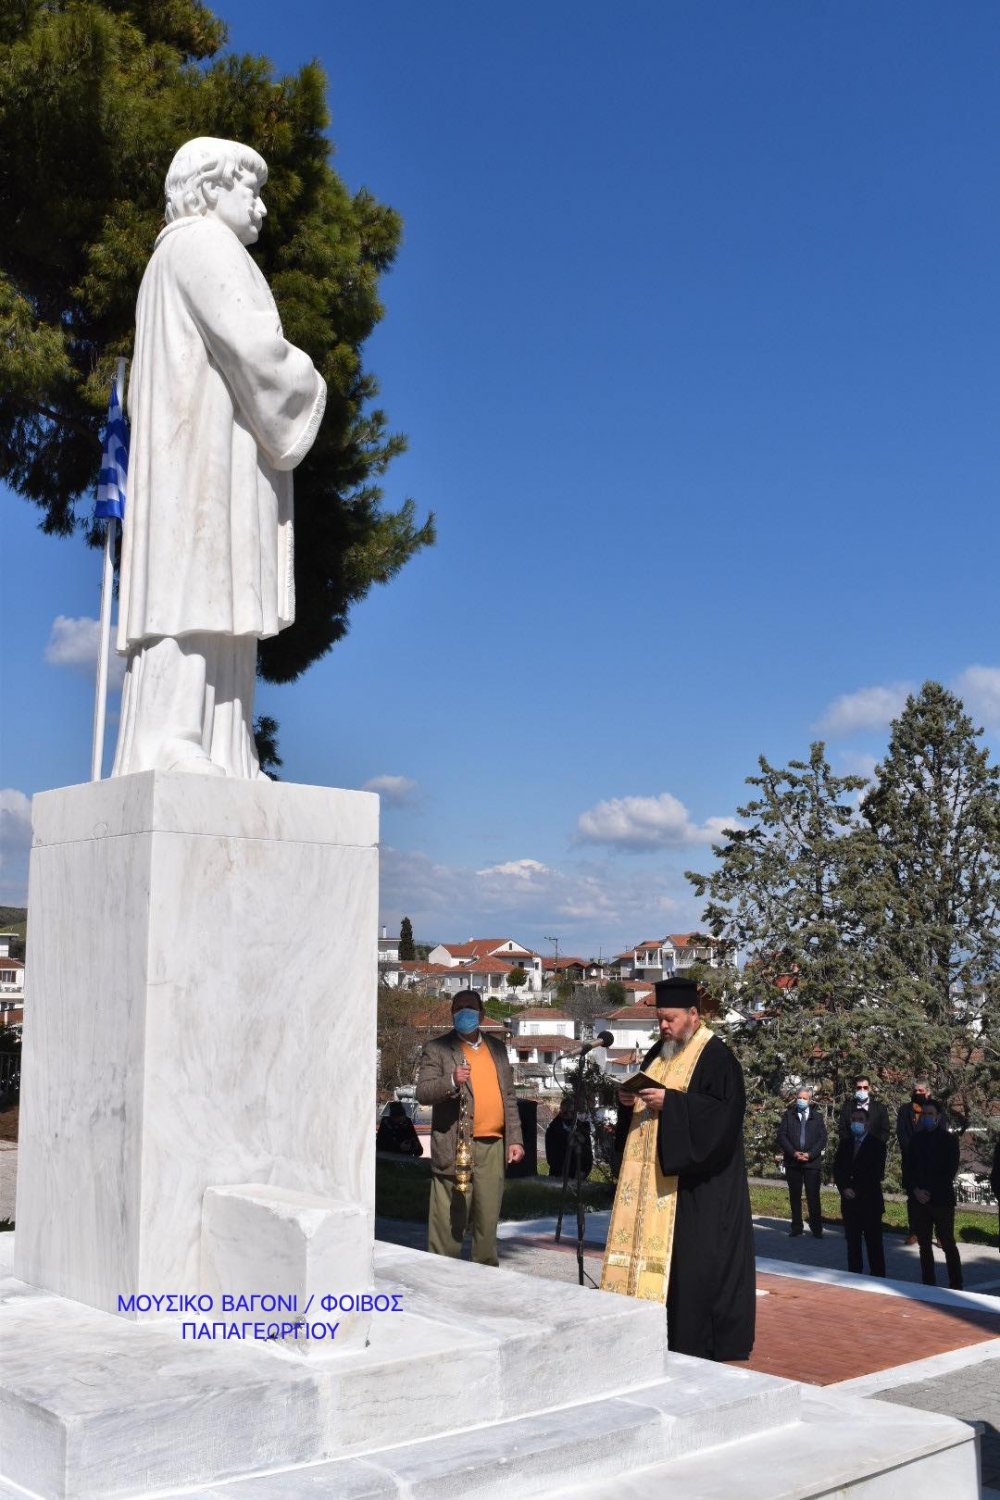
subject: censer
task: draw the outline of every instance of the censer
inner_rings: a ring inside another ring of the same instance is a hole
[[[457,1190],[464,1194],[468,1194],[472,1188],[473,1174],[473,1153],[469,1127],[467,1092],[463,1089],[460,1096],[459,1131],[455,1160],[455,1182]]]

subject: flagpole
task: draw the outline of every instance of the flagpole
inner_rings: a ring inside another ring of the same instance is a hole
[[[97,673],[92,750],[91,781],[99,781],[102,777],[106,716],[107,687],[109,670],[111,611],[113,587],[113,557],[114,519],[108,517],[105,521],[105,530],[99,626]],[[124,357],[118,359],[115,381],[119,407],[123,407],[125,369],[127,362]]]

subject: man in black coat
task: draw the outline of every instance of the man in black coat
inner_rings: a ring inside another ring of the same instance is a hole
[[[851,1124],[853,1112],[859,1108],[866,1112],[868,1133],[887,1145],[890,1137],[890,1119],[887,1107],[872,1096],[870,1078],[866,1075],[858,1075],[854,1080],[853,1095],[843,1102],[838,1117],[838,1140],[851,1140]]]
[[[922,1282],[927,1285],[936,1285],[932,1240],[935,1233],[944,1252],[950,1288],[959,1290],[963,1289],[963,1272],[954,1233],[956,1199],[954,1184],[959,1162],[959,1138],[946,1129],[941,1105],[932,1098],[923,1103],[919,1130],[915,1132],[903,1170],[903,1185],[907,1192],[918,1239]]]
[[[791,1237],[803,1234],[802,1194],[805,1187],[809,1226],[814,1237],[822,1237],[821,1182],[823,1157],[827,1142],[827,1129],[821,1113],[813,1107],[811,1089],[801,1086],[793,1103],[784,1113],[778,1127],[777,1144],[782,1153],[789,1194],[792,1222]]]
[[[850,1123],[851,1134],[848,1140],[839,1140],[834,1165],[834,1179],[840,1193],[847,1248],[848,1272],[859,1274],[863,1272],[862,1237],[867,1250],[870,1275],[882,1277],[886,1275],[882,1223],[884,1200],[882,1190],[887,1151],[886,1144],[869,1133],[867,1112],[857,1108]]]
[[[698,988],[694,982],[677,978],[658,982],[655,987],[656,1018],[661,1038],[645,1056],[644,1069],[666,1049],[678,1057],[689,1042],[700,1048],[687,1089],[646,1087],[636,1096],[620,1091],[616,1143],[623,1151],[637,1096],[657,1121],[656,1150],[663,1175],[677,1178],[676,1218],[667,1289],[668,1347],[673,1351],[719,1361],[749,1358],[754,1343],[756,1299],[753,1227],[743,1146],[746,1099],[742,1070],[733,1052],[714,1034],[703,1037]]]
[[[901,1161],[904,1166],[913,1137],[919,1126],[923,1104],[931,1095],[930,1084],[924,1080],[915,1080],[912,1090],[910,1100],[901,1105],[897,1113],[896,1126],[896,1136],[900,1151]],[[909,1198],[907,1202],[908,1228],[907,1244],[917,1244],[917,1238]]]

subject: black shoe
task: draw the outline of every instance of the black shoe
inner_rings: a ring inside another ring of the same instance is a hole
[[[802,1226],[793,1226],[788,1232],[790,1237],[800,1236],[804,1233]]]
[[[813,1237],[818,1238],[822,1238],[824,1231],[821,1229],[815,1230],[815,1229],[811,1231]]]

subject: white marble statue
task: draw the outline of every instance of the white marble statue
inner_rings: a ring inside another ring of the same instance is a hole
[[[113,776],[160,768],[251,778],[260,774],[251,730],[258,640],[275,634],[294,621],[292,470],[310,450],[323,414],[327,387],[308,356],[285,340],[274,300],[262,274],[244,247],[256,242],[266,210],[260,196],[268,168],[256,151],[237,143],[201,137],[180,147],[166,177],[166,226],[158,237],[140,288],[128,403],[132,437],[122,554],[117,648],[129,656]]]

